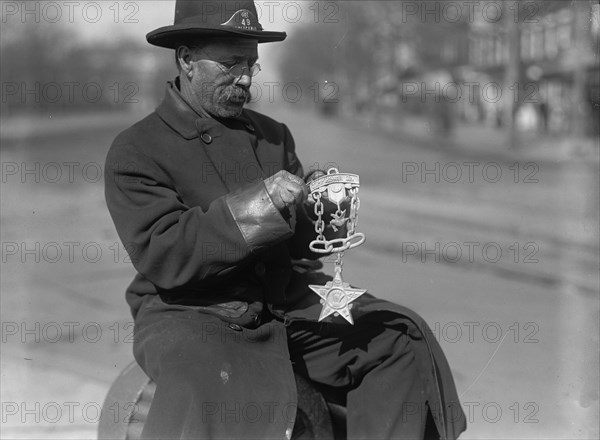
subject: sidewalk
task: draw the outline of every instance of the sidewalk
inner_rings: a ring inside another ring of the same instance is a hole
[[[452,132],[447,136],[436,135],[431,121],[425,116],[420,116],[397,114],[377,118],[376,125],[391,133],[398,135],[404,139],[422,146],[442,150],[455,154],[472,158],[484,156],[504,162],[525,161],[557,163],[566,161],[585,162],[596,164],[600,164],[600,138],[575,138],[569,135],[560,136],[549,134],[541,134],[533,132],[519,132],[519,148],[514,150],[510,148],[507,134],[504,130],[481,123],[474,123],[456,122]],[[362,122],[373,127],[372,120]]]

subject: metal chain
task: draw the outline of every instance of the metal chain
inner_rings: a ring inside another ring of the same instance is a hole
[[[358,188],[354,187],[349,190],[351,197],[351,204],[350,213],[348,221],[348,230],[347,237],[354,235],[357,222],[357,214],[359,207],[360,201],[358,197]]]
[[[320,192],[313,194],[316,201],[314,208],[314,212],[316,216],[317,214],[317,219],[315,223],[315,231],[317,234],[317,241],[326,241],[323,234],[325,227],[325,223],[322,218],[324,211],[324,206],[320,196],[322,196]]]

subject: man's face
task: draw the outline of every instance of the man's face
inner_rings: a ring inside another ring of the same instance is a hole
[[[244,70],[242,76],[235,77],[226,71],[231,67],[237,64],[247,67],[252,66],[258,60],[258,41],[248,39],[231,39],[216,41],[197,50],[193,56],[193,75],[190,82],[193,94],[204,110],[213,116],[226,118],[238,116],[241,112],[245,103],[250,99],[250,87],[252,80],[248,69]]]

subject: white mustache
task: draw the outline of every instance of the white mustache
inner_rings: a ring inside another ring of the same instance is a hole
[[[239,101],[243,100],[247,102],[251,99],[251,95],[249,90],[242,88],[238,86],[228,86],[223,92],[222,96],[222,100],[227,101],[233,101],[231,100]]]

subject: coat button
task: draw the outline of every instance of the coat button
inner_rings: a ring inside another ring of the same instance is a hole
[[[255,271],[256,275],[260,276],[264,276],[266,272],[266,268],[264,263],[263,262],[259,262],[255,264]]]
[[[211,143],[213,139],[211,135],[208,133],[205,132],[201,134],[201,138],[204,143],[209,144]]]
[[[231,323],[227,326],[231,329],[237,331],[242,331],[242,327],[239,325],[235,323]]]
[[[255,132],[255,129],[251,124],[247,123],[246,122],[245,126],[247,130],[251,132]]]

